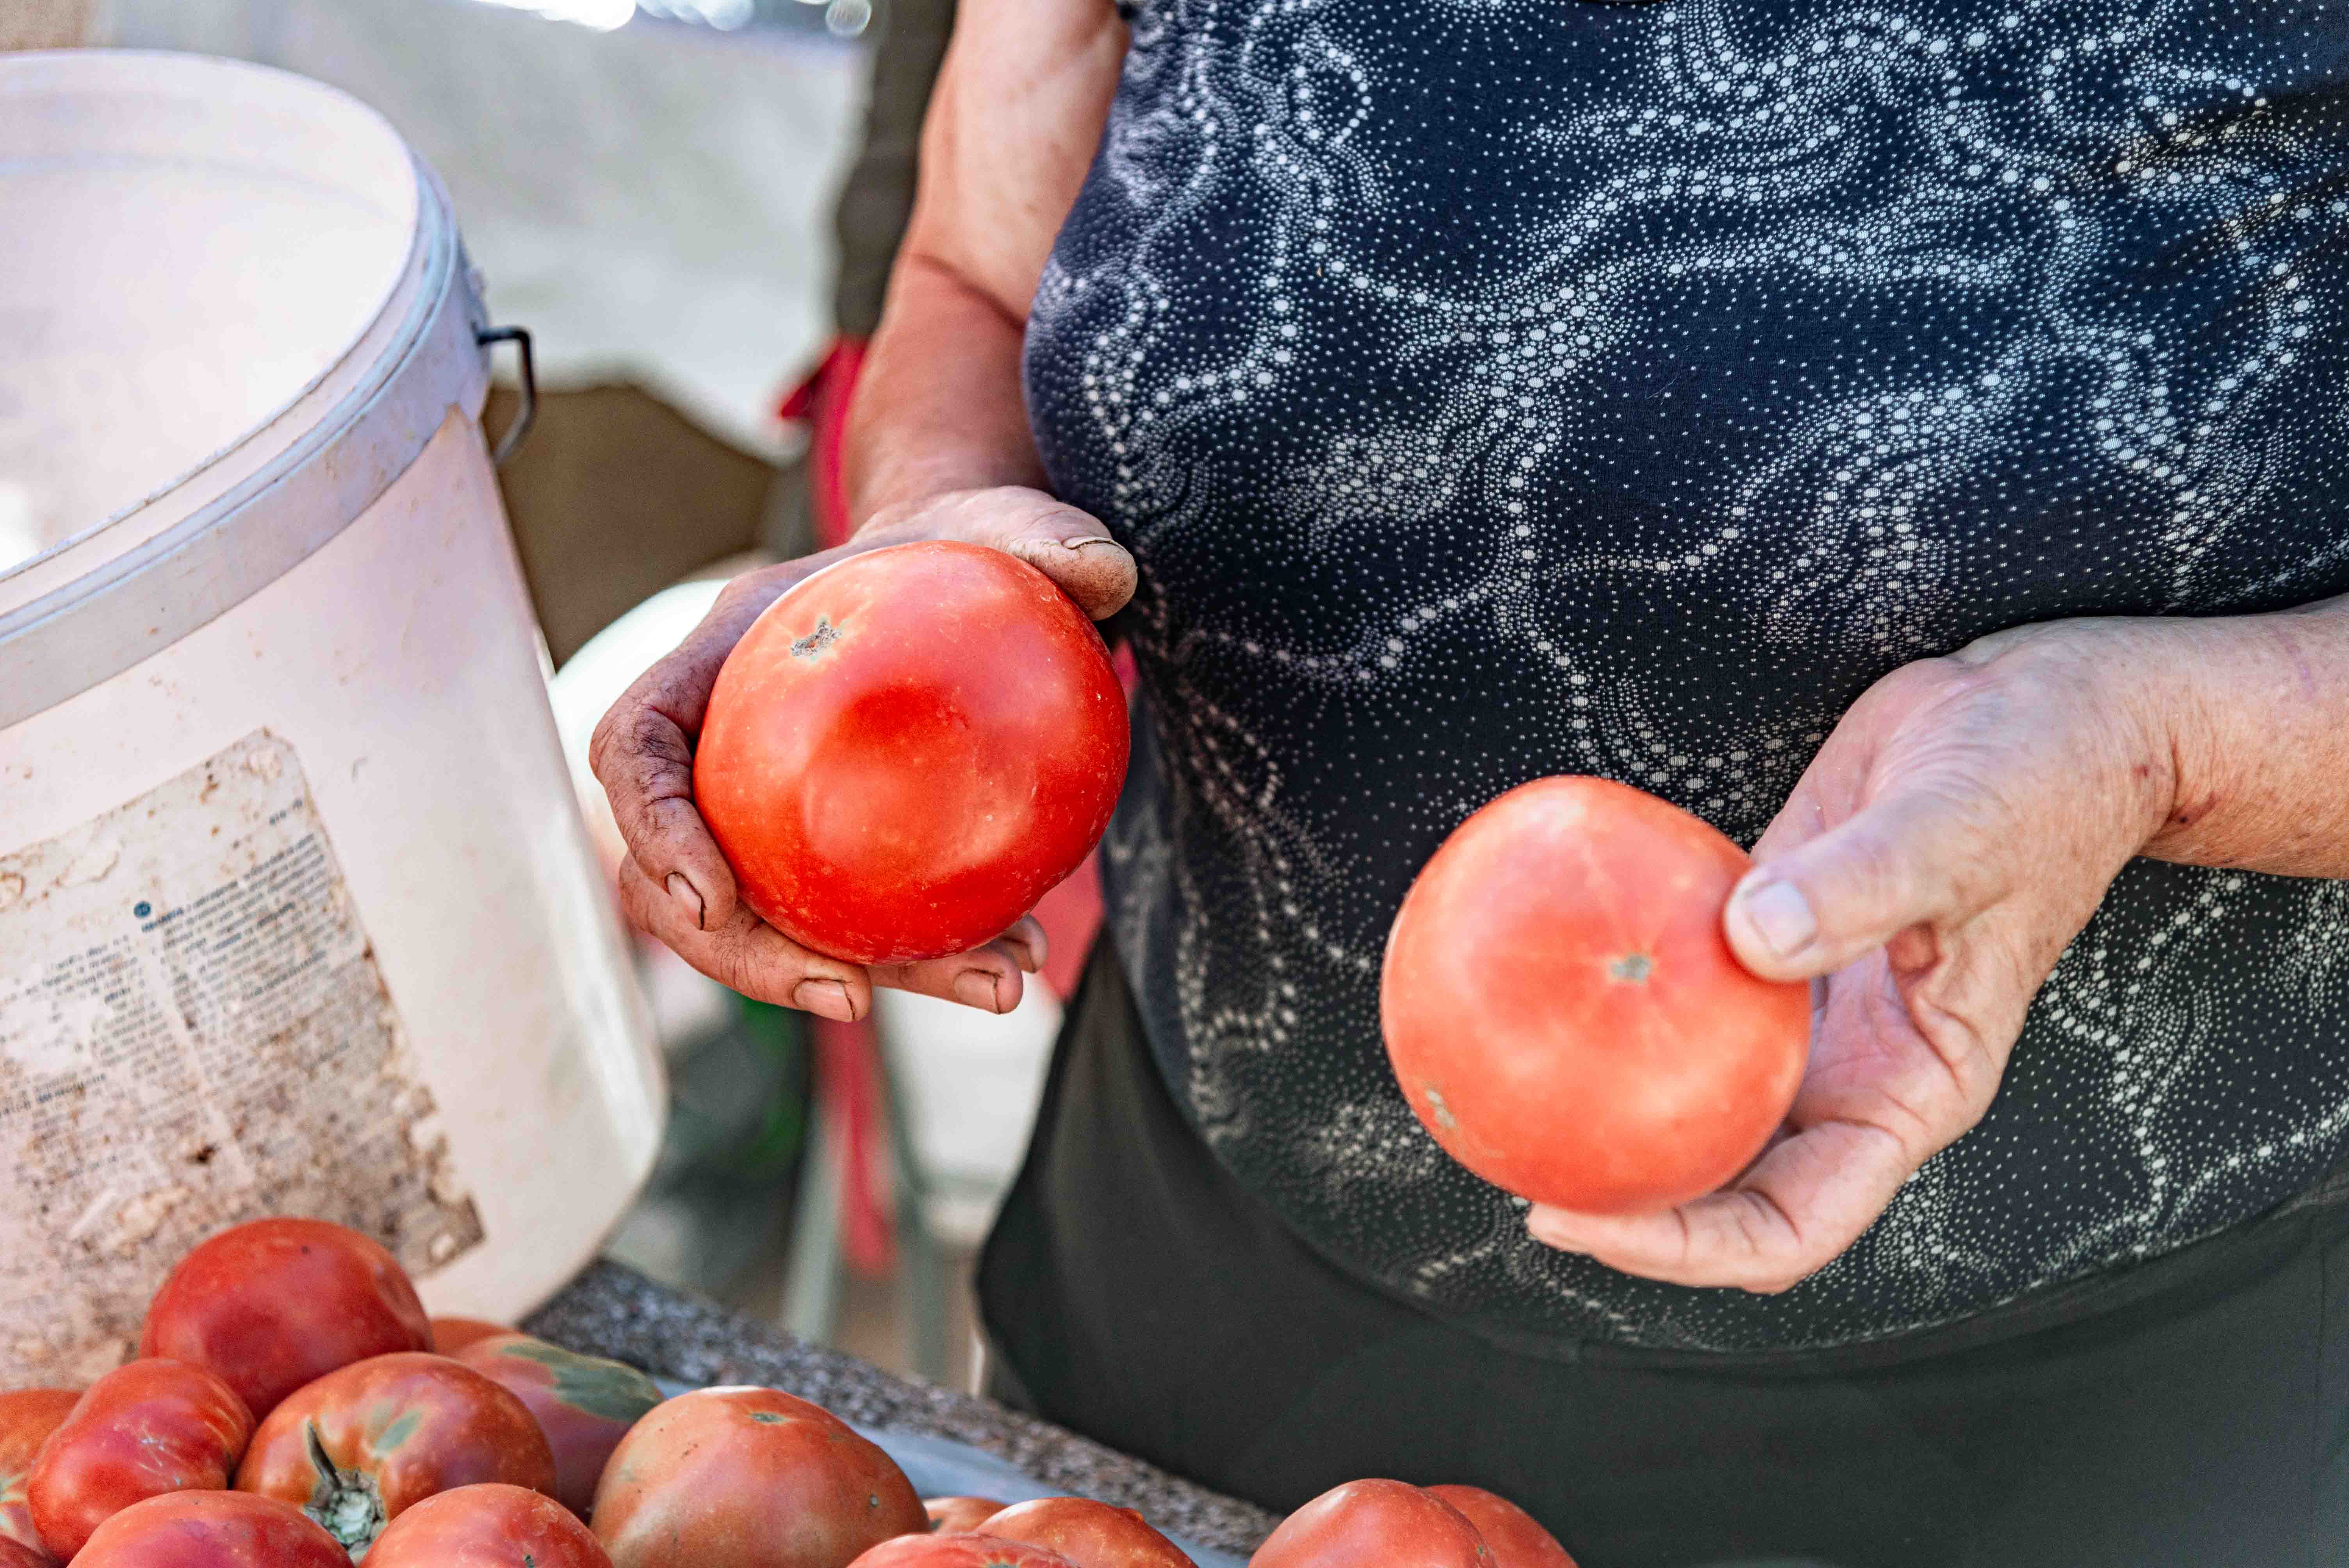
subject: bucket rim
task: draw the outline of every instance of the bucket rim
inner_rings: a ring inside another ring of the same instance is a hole
[[[129,48],[73,48],[0,53],[0,102],[103,90],[151,96],[160,100],[204,96],[229,80],[273,99],[276,106],[338,117],[354,133],[363,129],[383,154],[412,171],[400,195],[406,204],[407,246],[344,339],[321,348],[318,367],[304,382],[232,436],[135,498],[25,557],[0,564],[0,619],[27,576],[53,573],[67,555],[92,554],[88,573],[102,572],[111,562],[140,548],[136,542],[110,554],[103,547],[109,534],[201,482],[206,475],[266,442],[283,421],[351,364],[414,273],[432,237],[424,232],[437,220],[454,224],[444,200],[433,201],[435,182],[395,126],[373,107],[341,88],[281,67],[191,51]],[[137,156],[142,162],[210,163],[254,173],[270,172],[269,166],[201,156],[191,159],[160,150]],[[370,201],[381,193],[334,180],[335,170],[314,167],[308,174],[318,185]],[[57,154],[0,150],[0,170],[51,162]],[[48,590],[35,589],[18,603],[35,603],[78,583],[87,573],[77,571]],[[69,155],[77,161],[110,161],[131,155],[90,150]]]
[[[398,141],[416,186],[417,213],[403,269],[357,340],[306,395],[168,491],[189,490],[264,436],[280,443],[274,450],[148,536],[9,600],[35,563],[60,560],[53,551],[0,576],[0,664],[10,675],[0,686],[0,730],[38,715],[146,661],[276,581],[356,521],[405,473],[454,410],[474,418],[487,398],[488,355],[478,337],[487,324],[449,199],[428,165]]]

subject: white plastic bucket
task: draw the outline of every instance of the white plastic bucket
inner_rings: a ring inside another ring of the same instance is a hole
[[[81,1376],[119,1357],[160,1274],[196,1238],[231,1221],[273,1212],[336,1218],[382,1237],[416,1273],[433,1310],[511,1319],[541,1301],[590,1258],[651,1167],[663,1117],[659,1061],[575,804],[544,692],[545,664],[476,419],[487,384],[481,308],[443,191],[381,118],[331,88],[266,68],[191,57],[90,51],[0,57],[0,1386]]]

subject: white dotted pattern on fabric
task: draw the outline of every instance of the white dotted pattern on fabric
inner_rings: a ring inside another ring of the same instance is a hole
[[[2048,1284],[2171,1250],[2273,1205],[2310,1183],[2349,1138],[2349,887],[2136,862],[2055,971],[1986,1122],[1927,1165],[1860,1244],[1798,1289],[1770,1298],[1638,1282],[1531,1243],[1514,1202],[1446,1161],[1409,1115],[1378,1046],[1375,975],[1388,923],[1413,872],[1462,817],[1506,788],[1548,772],[1599,772],[1681,801],[1751,843],[1847,703],[1883,673],[2004,626],[2083,614],[2248,613],[2349,591],[2343,387],[2349,379],[2349,15],[2334,5],[1960,0],[1896,6],[1693,0],[1624,8],[1559,0],[1154,0],[1143,5],[1108,136],[1040,290],[1030,332],[1029,397],[1054,482],[1133,546],[1143,573],[1131,624],[1151,716],[1109,854],[1113,922],[1163,1071],[1216,1154],[1330,1257],[1447,1315],[1502,1333],[1718,1350],[1837,1346],[1959,1319]]]

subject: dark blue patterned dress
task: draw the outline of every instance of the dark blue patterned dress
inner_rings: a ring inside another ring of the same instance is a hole
[[[2136,862],[2044,988],[1988,1119],[1926,1167],[1844,1258],[1783,1296],[1691,1290],[1631,1279],[1529,1242],[1515,1202],[1450,1163],[1409,1115],[1379,1047],[1375,977],[1387,925],[1415,869],[1468,811],[1519,781],[1569,770],[1630,779],[1752,841],[1849,702],[1886,671],[2002,627],[2081,615],[2249,614],[2348,591],[2349,18],[2339,5],[2227,0],[1931,0],[1890,6],[1815,0],[1143,0],[1106,139],[1051,262],[1030,325],[1027,391],[1054,484],[1110,523],[1143,568],[1131,628],[1147,699],[1133,784],[1109,845],[1113,929],[1164,1081],[1215,1156],[1311,1245],[1356,1276],[1490,1336],[1727,1351],[1847,1345],[1968,1317],[2041,1286],[2180,1248],[2305,1189],[2349,1140],[2349,886]]]

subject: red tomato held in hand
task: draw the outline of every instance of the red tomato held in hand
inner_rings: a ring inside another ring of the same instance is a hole
[[[401,1353],[373,1357],[331,1372],[287,1398],[259,1428],[236,1477],[236,1488],[297,1506],[357,1555],[392,1521],[427,1496],[481,1482],[503,1482],[554,1495],[557,1480],[549,1442],[524,1405],[510,1391],[467,1366],[429,1353]]]
[[[36,1388],[0,1393],[0,1542],[13,1542],[36,1553],[44,1563],[49,1559],[33,1518],[25,1489],[36,1454],[49,1435],[57,1429],[81,1397],[77,1390]],[[0,1557],[0,1568],[5,1568],[5,1557]]]
[[[1249,1568],[1495,1568],[1491,1553],[1475,1526],[1449,1504],[1405,1482],[1372,1479],[1344,1483],[1307,1503],[1287,1518],[1250,1557]]]
[[[468,1317],[433,1317],[429,1321],[430,1351],[445,1356],[455,1357],[479,1340],[517,1333],[512,1326]]]
[[[608,1457],[635,1423],[665,1398],[649,1376],[621,1363],[581,1355],[523,1334],[509,1333],[474,1341],[454,1357],[501,1384],[523,1401],[538,1421],[553,1449],[557,1473],[556,1497],[582,1519],[586,1518]]]
[[[610,1568],[610,1560],[588,1529],[563,1505],[537,1492],[507,1485],[491,1483],[463,1487],[424,1499],[390,1523],[366,1553],[367,1568]]]
[[[976,1531],[980,1523],[1004,1509],[1008,1505],[997,1500],[967,1496],[949,1496],[924,1500],[924,1507],[934,1533],[959,1533]]]
[[[1422,1489],[1453,1506],[1477,1529],[1494,1557],[1494,1568],[1578,1568],[1574,1560],[1550,1532],[1516,1504],[1495,1493],[1471,1485],[1443,1484]]]
[[[636,1425],[607,1464],[591,1516],[595,1532],[619,1568],[843,1568],[868,1548],[888,1538],[928,1531],[923,1507],[910,1482],[885,1453],[819,1406],[774,1389],[739,1387],[701,1389],[667,1400]]]
[[[1511,790],[1468,818],[1420,872],[1395,920],[1385,954],[1381,1016],[1390,1060],[1411,1107],[1439,1144],[1468,1170],[1514,1194],[1568,1209],[1618,1215],[1663,1211],[1720,1188],[1753,1161],[1784,1120],[1806,1068],[1811,1019],[1808,987],[1757,979],[1735,959],[1721,929],[1723,908],[1750,860],[1732,841],[1680,808],[1619,783],[1590,778],[1549,778]]]
[[[234,1388],[257,1420],[264,1419],[285,1396],[329,1371],[368,1357],[430,1346],[429,1322],[408,1276],[389,1253],[369,1238],[340,1225],[303,1219],[269,1219],[241,1224],[214,1235],[192,1250],[170,1274],[150,1305],[140,1354],[169,1357],[208,1368]]]
[[[1086,1498],[1062,1497],[1037,1500],[1012,1506],[987,1520],[978,1532],[1050,1548],[1081,1568],[1196,1568],[1190,1558],[1148,1523],[1139,1512]]]
[[[903,962],[958,953],[997,938],[1080,864],[1104,830],[1126,771],[1128,732],[1124,698],[1098,631],[1045,575],[1006,552],[974,544],[934,540],[889,547],[844,559],[804,580],[769,607],[730,653],[715,683],[696,751],[695,799],[753,912],[805,947],[855,963]]]
[[[254,1428],[243,1403],[223,1380],[202,1368],[160,1357],[130,1361],[100,1377],[83,1394],[66,1419],[42,1445],[27,1483],[27,1495],[40,1538],[51,1553],[63,1559],[73,1559],[104,1520],[140,1501],[169,1492],[226,1489]]]
[[[1076,1568],[1067,1558],[1049,1549],[976,1533],[904,1536],[878,1544],[856,1558],[849,1568]]]
[[[78,1568],[350,1568],[350,1556],[322,1529],[298,1511],[273,1500],[224,1491],[181,1491],[154,1497],[121,1511],[101,1525],[75,1561]]]

